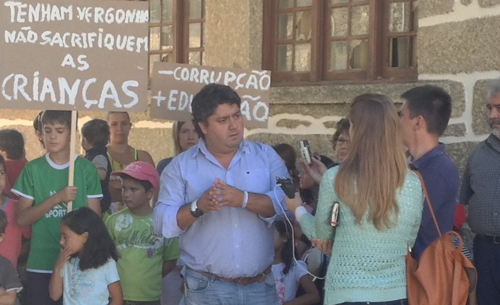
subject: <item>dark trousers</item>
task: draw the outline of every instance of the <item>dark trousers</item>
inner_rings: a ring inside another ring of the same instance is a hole
[[[58,301],[54,301],[50,298],[49,291],[49,285],[51,277],[51,274],[39,273],[31,272],[27,271],[27,293],[28,305],[62,305],[62,298]]]
[[[339,305],[408,305],[408,303],[406,299],[402,299],[400,300],[389,301],[383,302],[348,302],[342,303]]]
[[[474,240],[473,247],[475,265],[478,273],[477,294],[478,305],[495,305],[499,304],[500,296],[500,243],[496,243],[483,237],[484,236],[477,235]]]

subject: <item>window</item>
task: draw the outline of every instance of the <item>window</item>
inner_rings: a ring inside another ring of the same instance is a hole
[[[204,32],[205,10],[205,0],[149,0],[150,19],[149,30],[149,69],[151,75],[153,63],[159,61],[168,62],[187,63],[195,65],[201,65],[204,61]]]
[[[291,82],[352,81],[370,81],[381,79],[415,80],[417,76],[416,53],[417,9],[417,0],[271,0],[264,2],[263,67],[272,71],[274,83]]]

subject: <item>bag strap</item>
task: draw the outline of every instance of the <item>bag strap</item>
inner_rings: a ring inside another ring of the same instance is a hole
[[[435,215],[433,209],[424,180],[422,176],[418,171],[414,170],[413,171],[417,176],[419,178],[426,201],[432,217],[436,228],[440,237],[442,236],[441,230],[440,229]]]

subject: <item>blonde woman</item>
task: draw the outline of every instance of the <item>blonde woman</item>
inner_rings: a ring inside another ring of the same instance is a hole
[[[172,137],[174,141],[174,157],[178,155],[193,146],[197,144],[199,140],[199,136],[196,132],[192,121],[175,121],[173,125],[172,132]],[[173,158],[173,157],[169,157],[160,161],[157,166],[157,170],[160,175]]]
[[[381,95],[366,94],[356,97],[351,104],[350,113],[351,126],[349,132],[351,143],[345,159],[340,166],[328,170],[321,181],[317,213],[315,217],[307,213],[303,207],[299,195],[292,199],[286,198],[288,209],[296,214],[304,233],[321,249],[332,253],[325,284],[325,304],[376,304],[395,305],[407,304],[405,269],[405,257],[408,247],[413,245],[419,228],[424,200],[420,183],[416,175],[408,170],[403,147],[401,131],[398,115],[390,99]],[[338,203],[340,209],[336,233],[330,223],[333,204]]]

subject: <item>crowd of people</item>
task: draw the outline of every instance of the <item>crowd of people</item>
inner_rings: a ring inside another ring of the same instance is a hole
[[[244,139],[244,126],[239,95],[230,87],[214,84],[206,85],[192,100],[192,122],[175,122],[173,126],[174,156],[159,161],[156,167],[149,152],[129,146],[128,140],[132,124],[127,112],[109,112],[106,120],[93,119],[83,125],[81,144],[86,153],[83,157],[70,155],[71,112],[43,110],[34,120],[34,130],[47,153],[31,162],[26,161],[23,136],[15,129],[0,130],[0,274],[0,304],[46,305],[65,304],[123,304],[132,305],[189,304],[286,304],[407,305],[405,257],[409,246],[416,261],[438,237],[417,173],[422,175],[441,233],[461,227],[459,211],[467,204],[469,225],[476,235],[473,248],[474,262],[478,272],[477,298],[479,305],[495,304],[500,297],[498,258],[500,254],[500,207],[497,203],[496,190],[500,175],[500,162],[494,162],[500,153],[500,78],[491,82],[486,100],[492,134],[478,145],[470,157],[460,184],[459,171],[439,141],[448,125],[452,107],[451,96],[441,88],[429,85],[416,87],[404,93],[400,110],[386,95],[364,94],[352,99],[348,117],[338,121],[332,140],[332,159],[315,153],[309,162],[298,158],[293,146],[283,143],[273,147]],[[285,194],[276,178],[290,178],[295,194]],[[74,157],[74,185],[68,186],[69,163]]]

